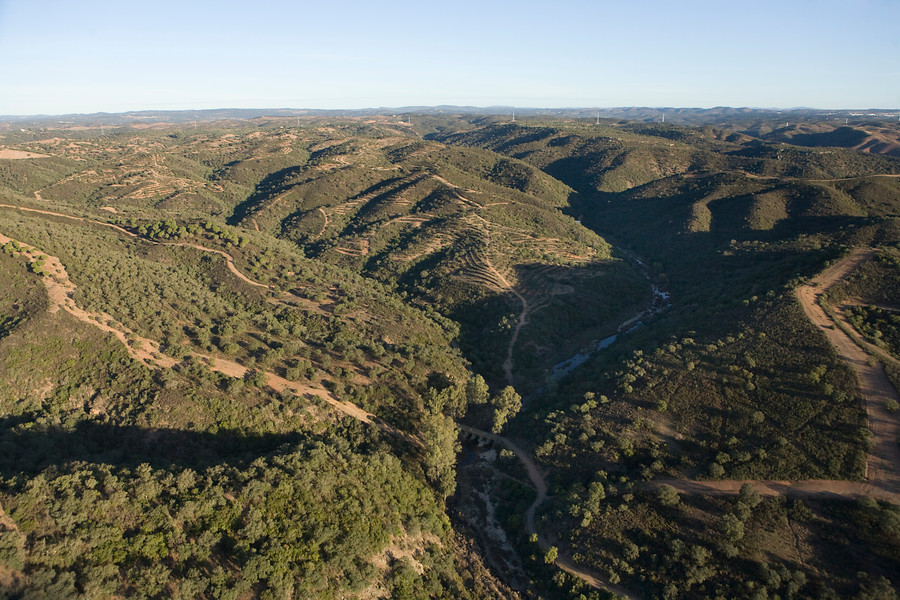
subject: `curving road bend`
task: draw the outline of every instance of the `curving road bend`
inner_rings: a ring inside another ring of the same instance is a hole
[[[530,455],[514,443],[505,437],[460,424],[458,428],[462,431],[484,439],[492,440],[503,445],[515,454],[526,469],[528,475],[537,493],[535,499],[526,512],[526,530],[528,534],[537,534],[539,546],[544,550],[548,550],[551,545],[537,529],[535,523],[535,517],[537,509],[547,499],[547,487],[544,472],[540,470]],[[613,584],[597,572],[575,564],[573,560],[560,551],[554,564],[561,569],[584,581],[593,588],[605,590],[627,600],[635,600],[635,596],[623,588]]]

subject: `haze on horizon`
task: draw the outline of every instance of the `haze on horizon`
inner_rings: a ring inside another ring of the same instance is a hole
[[[489,3],[467,0],[437,7],[404,0],[378,4],[353,0],[336,5],[265,0],[255,3],[200,0],[188,3],[161,0],[151,6],[102,0],[81,2],[0,0],[0,115],[52,114],[181,109],[286,107],[322,109],[348,109],[387,106],[444,105],[562,107],[585,106],[721,106],[843,108],[900,108],[900,41],[894,29],[900,20],[900,3],[890,0],[798,0],[789,4],[763,0],[752,5],[694,0],[676,3],[653,0],[627,6],[605,1],[563,0],[550,8],[541,2]]]

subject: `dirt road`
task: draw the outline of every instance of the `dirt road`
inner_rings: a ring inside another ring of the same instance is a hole
[[[860,392],[866,404],[869,426],[874,444],[867,463],[866,476],[868,483],[876,487],[881,492],[900,496],[900,418],[887,412],[885,403],[892,399],[900,403],[900,397],[889,381],[882,366],[876,362],[833,321],[818,302],[819,295],[852,272],[876,253],[871,249],[857,249],[849,256],[839,261],[805,285],[797,289],[797,296],[808,318],[823,331],[840,356],[855,372],[859,380]],[[843,320],[839,324],[849,328],[849,323]]]
[[[460,430],[484,439],[492,440],[503,445],[515,454],[527,471],[529,478],[537,493],[535,499],[526,512],[525,524],[527,533],[532,534],[537,534],[540,547],[544,550],[549,549],[551,545],[541,533],[537,530],[535,522],[536,511],[547,498],[547,487],[545,479],[545,473],[539,468],[530,455],[514,443],[505,437],[464,425],[459,425]],[[611,583],[597,572],[575,564],[571,558],[560,551],[554,564],[561,569],[581,579],[593,588],[606,590],[626,599],[635,599],[633,595],[625,589]]]
[[[13,241],[23,248],[28,259],[32,264],[42,256],[44,275],[41,279],[46,288],[50,301],[49,312],[54,313],[63,310],[79,320],[115,336],[123,345],[131,357],[151,368],[172,368],[180,361],[163,353],[158,342],[138,335],[106,313],[99,313],[87,311],[77,305],[72,297],[76,289],[61,261],[56,257],[44,253],[32,246],[0,234],[0,245]],[[314,396],[319,397],[339,411],[365,423],[375,423],[387,431],[413,440],[395,428],[379,421],[374,415],[349,402],[340,400],[324,387],[310,383],[290,381],[267,371],[265,375],[267,384],[277,391],[288,389],[300,397]],[[201,360],[212,370],[236,378],[243,378],[248,370],[238,363],[225,359],[215,359],[199,353],[189,353],[189,356]],[[217,250],[186,244],[175,244],[223,254]],[[254,285],[263,285],[256,282],[249,281]],[[229,259],[229,265],[233,266],[233,262]]]
[[[42,269],[44,274],[41,280],[47,291],[50,301],[49,312],[55,313],[62,309],[78,319],[116,337],[126,348],[132,358],[150,367],[171,367],[178,363],[175,359],[163,354],[157,342],[138,335],[106,313],[91,312],[77,306],[72,296],[77,288],[71,281],[65,268],[58,258],[47,254],[30,245],[12,239],[0,233],[0,245],[14,240],[23,250],[30,263],[35,263],[40,257],[44,262]]]
[[[764,496],[792,495],[810,497],[842,497],[851,498],[869,496],[900,504],[900,418],[887,412],[884,404],[892,398],[900,403],[900,398],[881,367],[835,323],[818,302],[820,295],[874,256],[875,251],[871,249],[856,249],[848,256],[837,262],[797,290],[797,297],[805,313],[812,323],[821,329],[840,356],[855,372],[859,380],[860,392],[865,402],[869,428],[872,434],[873,447],[867,460],[865,481],[821,480],[782,481],[776,480],[720,480],[716,481],[656,480],[642,484],[643,490],[655,490],[664,485],[669,485],[681,493],[692,494],[725,495],[737,494],[743,484],[752,484]],[[835,311],[840,324],[848,330],[853,329],[840,312]]]
[[[776,480],[713,480],[707,481],[658,479],[641,484],[640,488],[644,491],[654,491],[665,485],[671,486],[680,493],[691,495],[707,495],[716,496],[737,495],[743,485],[750,484],[764,497],[784,496],[833,498],[859,498],[868,496],[895,503],[900,503],[900,494],[885,488],[877,482],[833,480],[800,480],[796,481]]]
[[[528,302],[524,296],[513,286],[509,282],[496,268],[486,253],[485,260],[485,265],[487,269],[493,273],[506,289],[514,294],[521,302],[522,308],[507,349],[507,355],[502,365],[507,383],[513,386],[513,367],[514,363],[513,354],[514,349],[521,330],[528,322],[528,317],[530,313],[530,307]]]

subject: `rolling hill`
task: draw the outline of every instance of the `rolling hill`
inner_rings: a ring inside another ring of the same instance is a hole
[[[738,114],[722,110],[701,126],[608,119],[452,115],[443,109],[409,116],[276,114],[240,121],[216,111],[207,123],[183,114],[133,125],[134,114],[101,131],[76,126],[5,132],[0,142],[0,289],[0,586],[8,597],[43,597],[600,598],[611,592],[638,597],[877,597],[895,585],[900,548],[892,484],[874,459],[884,447],[859,384],[862,373],[834,349],[827,329],[842,324],[894,381],[897,250],[900,245],[900,160],[892,155],[893,124],[837,126],[818,118],[778,127],[718,121]],[[806,288],[830,312],[815,324],[798,294]],[[826,289],[817,274],[851,264]],[[847,502],[867,484],[874,497]]]

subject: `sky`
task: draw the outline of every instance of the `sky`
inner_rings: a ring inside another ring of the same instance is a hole
[[[13,115],[219,108],[301,108],[342,109],[449,104],[483,106],[560,107],[674,106],[679,107],[745,106],[767,108],[900,108],[900,0],[634,0],[476,1],[330,0],[306,1],[156,0],[152,2],[73,0],[0,0],[0,114]]]

